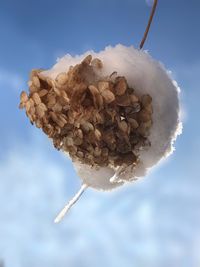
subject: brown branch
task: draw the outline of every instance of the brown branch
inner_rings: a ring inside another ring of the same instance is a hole
[[[140,49],[142,49],[148,34],[152,21],[156,8],[158,0],[154,0],[153,6],[151,12],[149,19],[148,24],[145,31],[143,38],[140,44]]]

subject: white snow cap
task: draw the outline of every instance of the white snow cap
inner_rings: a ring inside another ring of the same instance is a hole
[[[103,63],[103,68],[99,77],[107,76],[116,71],[118,75],[126,77],[129,86],[134,88],[137,94],[148,94],[152,97],[153,113],[153,123],[149,139],[151,143],[151,147],[146,150],[141,151],[140,156],[140,163],[134,168],[131,166],[117,169],[109,167],[102,167],[97,170],[87,165],[82,164],[78,162],[73,163],[78,174],[85,184],[96,189],[103,190],[109,190],[123,184],[124,182],[136,180],[139,177],[144,176],[149,168],[156,164],[162,159],[170,155],[173,151],[173,144],[177,136],[181,131],[181,124],[179,118],[180,109],[178,96],[179,90],[177,83],[170,78],[168,72],[161,63],[154,60],[147,52],[136,49],[132,46],[128,47],[119,44],[114,47],[108,46],[104,50],[97,53],[93,51],[88,51],[82,55],[73,57],[68,54],[62,58],[49,70],[44,72],[45,75],[55,79],[60,72],[68,71],[69,67],[79,63],[89,54],[100,59]]]

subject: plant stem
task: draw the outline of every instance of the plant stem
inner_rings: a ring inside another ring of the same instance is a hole
[[[78,200],[84,192],[88,186],[85,184],[84,183],[76,194],[65,206],[58,215],[55,219],[54,221],[55,223],[59,223],[63,218],[65,215],[70,209]]]
[[[151,24],[153,19],[157,4],[158,0],[154,0],[154,1],[151,12],[147,26],[141,42],[139,47],[141,48],[139,49],[142,49],[147,37]]]

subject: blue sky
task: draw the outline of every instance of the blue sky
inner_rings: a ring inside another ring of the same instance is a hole
[[[198,30],[200,23],[199,13],[200,9],[200,2],[196,0],[187,1],[177,0],[159,1],[157,10],[149,36],[144,46],[154,58],[164,63],[167,69],[171,70],[182,91],[181,96],[183,111],[184,131],[176,143],[176,151],[169,160],[157,167],[145,178],[131,185],[125,186],[110,193],[99,192],[89,189],[78,204],[60,225],[53,225],[53,217],[71,195],[78,189],[80,182],[73,169],[70,161],[54,148],[44,134],[29,123],[24,113],[18,109],[20,91],[27,88],[26,84],[29,72],[33,68],[48,68],[55,63],[56,58],[68,53],[73,55],[82,53],[90,49],[101,50],[106,46],[120,43],[138,47],[147,23],[150,8],[145,0],[109,0],[23,1],[0,0],[0,117],[1,121],[0,170],[0,261],[4,262],[5,267],[52,267],[56,266],[85,267],[95,266],[124,267],[196,267],[200,266],[199,248],[200,244],[200,168],[199,163],[200,143],[199,104],[200,94],[199,90],[200,58],[199,50],[200,36]]]

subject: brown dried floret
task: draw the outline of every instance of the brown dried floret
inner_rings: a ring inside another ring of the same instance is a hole
[[[152,125],[152,99],[150,95],[136,95],[134,89],[130,88],[125,77],[119,76],[114,72],[110,76],[99,79],[97,75],[97,70],[103,69],[103,63],[97,58],[92,60],[92,56],[88,55],[81,63],[70,67],[68,71],[60,73],[55,80],[44,76],[41,70],[32,70],[30,77],[30,81],[28,82],[30,94],[22,92],[20,98],[20,108],[25,108],[31,123],[35,123],[36,127],[41,128],[48,137],[52,138],[55,148],[64,150],[74,159],[90,165],[106,166],[111,165],[118,166],[125,165],[125,166],[137,164],[139,161],[139,151],[150,146],[148,138]]]
[[[117,96],[118,94],[119,96],[124,94],[126,92],[127,86],[127,82],[125,78],[126,77],[118,77],[116,80],[115,91]]]
[[[109,90],[105,90],[100,94],[102,95],[105,102],[106,103],[108,104],[114,101],[115,99],[115,95]]]
[[[102,61],[100,59],[96,58],[95,58],[91,61],[91,65],[95,68],[98,69],[102,69],[103,65]]]
[[[40,88],[40,81],[38,77],[37,76],[33,76],[32,78],[32,82],[33,84],[36,88]]]
[[[88,87],[90,92],[91,92],[93,99],[93,101],[95,108],[99,108],[98,109],[102,108],[103,104],[103,98],[101,94],[100,94],[98,89],[93,85],[91,85]]]
[[[41,100],[39,95],[36,91],[34,94],[33,92],[32,98],[35,104],[38,105],[41,103]]]
[[[141,102],[143,107],[149,106],[152,102],[152,97],[150,95],[146,94],[141,97]]]
[[[60,85],[62,86],[63,85],[66,83],[68,78],[67,73],[63,72],[59,74],[58,75],[56,78],[56,82]]]
[[[127,107],[127,106],[131,106],[131,99],[129,95],[127,94],[125,94],[121,96],[117,96],[116,98],[116,102],[118,106]]]
[[[28,100],[28,96],[26,92],[24,91],[22,91],[20,95],[20,103],[19,108],[21,109],[25,107],[26,103]]]
[[[42,97],[48,94],[48,90],[44,89],[41,89],[38,93],[40,97]]]

